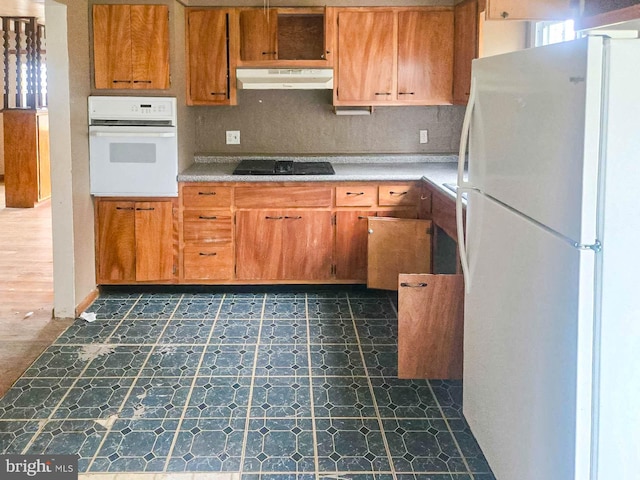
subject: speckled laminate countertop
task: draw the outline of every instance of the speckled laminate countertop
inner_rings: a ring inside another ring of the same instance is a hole
[[[351,181],[408,181],[426,178],[439,187],[445,183],[456,183],[457,163],[457,155],[387,155],[365,156],[321,156],[305,157],[297,156],[277,157],[278,159],[300,161],[331,161],[336,175],[233,175],[233,171],[240,160],[247,158],[275,158],[266,156],[229,157],[200,155],[196,157],[196,162],[179,174],[178,181],[183,182],[307,182],[328,181],[332,182]]]

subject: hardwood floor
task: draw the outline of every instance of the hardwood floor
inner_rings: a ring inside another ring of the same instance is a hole
[[[26,369],[57,337],[72,321],[52,320],[53,302],[53,280],[51,214],[50,201],[46,201],[34,208],[17,209],[5,207],[4,183],[0,183],[0,363],[2,370],[0,377],[0,397]]]

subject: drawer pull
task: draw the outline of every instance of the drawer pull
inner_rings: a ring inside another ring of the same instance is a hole
[[[426,195],[428,196],[422,196],[421,195],[420,200],[422,200],[422,201],[430,199],[430,195]]]
[[[370,217],[364,216],[358,216],[358,220],[366,220]]]
[[[262,55],[274,55],[278,52],[274,51],[264,51],[263,50]]]
[[[296,220],[298,219],[302,219],[302,216],[286,216],[283,218],[288,219],[292,219]]]
[[[283,219],[283,217],[281,216],[276,216],[278,217],[272,216],[265,216],[265,219],[270,220],[276,220]]]
[[[211,92],[210,95],[215,96],[226,96],[226,92]]]
[[[129,80],[113,80],[112,83],[131,83],[131,81]]]
[[[208,220],[216,220],[217,218],[217,216],[201,216],[203,215],[199,216],[199,219]]]
[[[393,196],[403,196],[409,193],[406,191],[400,192],[390,191],[389,194]]]
[[[126,210],[131,211],[135,209],[132,207],[116,207],[116,210]]]
[[[139,83],[143,83],[150,84],[153,82],[150,80],[136,80],[132,83],[136,84]]]
[[[154,207],[146,208],[138,208],[140,207],[136,208],[136,211],[152,211],[156,209]]]
[[[391,95],[391,92],[376,92],[375,95],[378,96],[387,96]]]
[[[202,256],[215,256],[218,254],[214,252],[212,253],[206,253],[200,252],[199,255]]]
[[[365,194],[365,192],[346,192],[346,195],[349,196],[360,196]]]
[[[415,92],[399,92],[399,95],[415,95]]]
[[[209,196],[217,195],[216,194],[216,192],[198,192],[198,195]]]
[[[428,286],[428,284],[426,283],[421,282],[421,283],[414,284],[403,282],[399,285],[402,287],[417,288],[423,288]]]

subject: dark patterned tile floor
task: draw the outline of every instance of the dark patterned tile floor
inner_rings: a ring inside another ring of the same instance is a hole
[[[177,475],[194,473],[199,478],[267,480],[495,480],[462,414],[462,382],[441,380],[402,380],[397,378],[397,318],[395,298],[384,292],[344,288],[320,290],[284,288],[262,292],[258,289],[220,293],[105,293],[88,309],[98,317],[93,323],[78,319],[34,363],[0,401],[0,454],[79,454],[79,471],[86,476],[124,473]]]

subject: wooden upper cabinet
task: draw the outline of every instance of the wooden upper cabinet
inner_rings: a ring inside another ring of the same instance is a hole
[[[240,11],[239,15],[240,31],[240,57],[241,61],[254,61],[275,60],[278,58],[277,51],[277,28],[278,24],[277,13],[276,9],[270,9],[254,8]]]
[[[95,85],[97,89],[167,89],[169,85],[169,56],[168,7],[164,5],[105,5],[93,5],[93,32]]]
[[[450,104],[452,95],[453,67],[453,39],[454,17],[451,9],[441,11],[400,11],[398,17],[398,100],[402,102],[415,102],[419,104]]]
[[[456,6],[454,12],[454,51],[453,84],[453,104],[467,104],[470,94],[472,60],[478,57],[478,51],[479,45],[478,32],[479,16],[477,0],[466,0]]]
[[[228,21],[229,15],[226,10],[210,9],[206,10],[188,10],[187,19],[187,50],[188,64],[187,68],[188,84],[187,101],[188,105],[229,104],[234,103],[235,97],[235,88],[231,88],[228,41]]]
[[[334,91],[334,105],[428,105],[451,104],[452,98],[453,56],[453,9],[449,7],[406,7],[386,8],[337,9],[337,44],[338,50],[336,87]]]
[[[571,0],[486,0],[486,17],[490,20],[562,20],[571,18],[572,14],[571,4]]]
[[[377,102],[394,101],[397,88],[394,73],[396,69],[396,60],[395,53],[397,36],[396,31],[395,13],[391,11],[339,11],[338,16],[338,88],[336,96],[337,103],[370,104]]]

